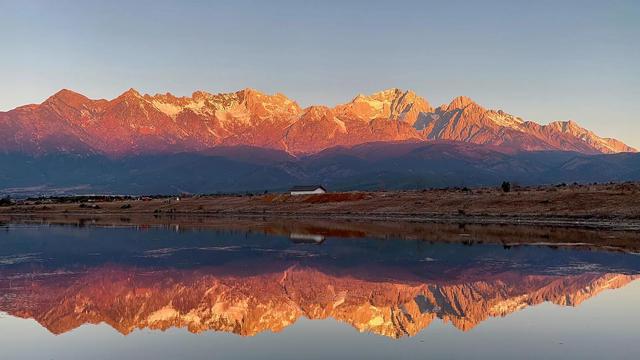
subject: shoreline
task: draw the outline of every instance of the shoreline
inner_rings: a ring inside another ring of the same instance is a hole
[[[377,218],[373,220],[365,218],[331,218],[285,217],[265,215],[255,216],[237,215],[211,216],[174,213],[175,214],[131,213],[126,214],[110,213],[51,213],[47,214],[22,214],[16,215],[0,214],[0,228],[5,228],[8,232],[15,225],[101,227],[117,228],[124,227],[144,231],[154,228],[162,228],[174,231],[220,231],[261,233],[292,238],[301,237],[310,237],[350,239],[373,238],[385,240],[418,240],[430,243],[458,243],[466,245],[494,244],[506,247],[529,246],[547,246],[557,248],[577,248],[602,251],[619,251],[629,253],[640,254],[640,231],[605,227],[593,228],[582,226],[548,226],[543,224],[471,222],[417,221],[396,218],[392,220]]]
[[[135,217],[152,215],[156,217],[176,218],[232,219],[237,218],[258,219],[267,217],[274,218],[304,220],[324,220],[381,222],[400,221],[408,223],[441,224],[507,225],[512,226],[535,226],[569,228],[596,230],[631,231],[640,231],[640,220],[632,219],[543,216],[510,216],[464,215],[460,216],[443,214],[376,214],[372,213],[356,214],[301,213],[279,212],[181,212],[177,211],[168,213],[130,212],[93,212],[89,211],[79,212],[49,211],[51,212],[0,212],[0,217],[10,217],[16,219],[23,219],[59,216],[74,218],[113,217]]]

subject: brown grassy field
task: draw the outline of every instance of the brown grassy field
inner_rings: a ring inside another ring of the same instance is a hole
[[[518,224],[584,227],[625,230],[640,230],[640,184],[634,183],[622,184],[553,186],[520,188],[507,192],[492,188],[431,190],[421,191],[328,193],[321,195],[308,195],[268,194],[256,196],[199,196],[145,200],[123,200],[107,202],[77,203],[50,203],[46,201],[30,201],[17,205],[0,207],[0,214],[18,216],[59,214],[84,216],[106,215],[125,216],[146,214],[161,215],[188,215],[224,217],[229,216],[267,216],[271,217],[387,221],[429,222],[497,224]]]

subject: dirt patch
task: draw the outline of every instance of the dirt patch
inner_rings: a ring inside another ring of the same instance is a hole
[[[354,192],[355,193],[332,193],[312,195],[307,196],[302,202],[309,203],[324,203],[341,202],[358,201],[363,200],[367,198],[366,194]]]

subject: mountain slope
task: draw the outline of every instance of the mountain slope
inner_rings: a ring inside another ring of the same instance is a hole
[[[590,154],[603,153],[632,152],[636,150],[614,139],[601,138],[592,132],[580,127],[574,121],[560,122],[554,122],[548,125],[541,125],[506,113],[500,110],[488,110],[466,97],[458,97],[449,104],[438,107],[434,112],[425,114],[416,124],[416,128],[422,132],[427,139],[449,140],[469,142],[481,144],[501,145],[523,150],[558,150],[573,151]]]
[[[115,158],[100,155],[52,154],[33,156],[20,153],[0,154],[0,193],[15,196],[61,193],[66,194],[114,193],[124,194],[245,192],[281,191],[300,183],[321,183],[333,190],[421,189],[430,187],[473,186],[495,186],[505,180],[524,185],[581,182],[640,181],[640,154],[630,153],[602,155],[587,155],[574,152],[543,151],[539,152],[516,151],[507,148],[459,142],[431,141],[406,141],[402,142],[374,142],[348,147],[334,147],[309,156],[295,157],[284,151],[242,146],[224,146],[193,153],[131,155]]]

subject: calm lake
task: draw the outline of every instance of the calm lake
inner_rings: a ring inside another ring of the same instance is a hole
[[[595,250],[585,247],[506,245],[498,243],[440,242],[437,236],[412,239],[311,231],[270,232],[236,228],[232,230],[142,226],[68,226],[25,224],[0,225],[0,359],[424,359],[543,359],[640,359],[640,256],[632,252]]]

